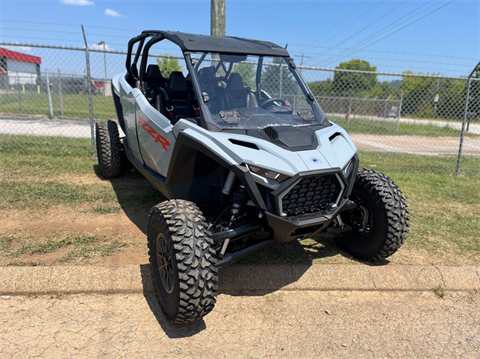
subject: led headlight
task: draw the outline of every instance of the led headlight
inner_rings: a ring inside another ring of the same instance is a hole
[[[343,174],[345,178],[349,178],[354,168],[355,157],[353,157],[342,170],[342,174]]]
[[[247,164],[247,168],[253,173],[262,177],[272,180],[276,182],[280,182],[287,178],[288,178],[288,176],[274,171],[262,168],[258,166]]]

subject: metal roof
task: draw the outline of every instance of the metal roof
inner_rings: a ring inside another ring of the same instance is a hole
[[[160,35],[178,45],[183,51],[198,52],[209,52],[229,54],[255,55],[274,56],[288,57],[290,56],[287,50],[271,42],[255,40],[229,36],[221,37],[169,31],[146,30],[142,32],[143,34]]]
[[[14,51],[9,50],[4,48],[0,48],[0,57],[5,57],[9,59],[32,63],[37,64],[41,64],[41,58],[39,57],[25,54]]]

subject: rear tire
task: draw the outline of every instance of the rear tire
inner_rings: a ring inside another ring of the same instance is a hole
[[[203,215],[197,206],[192,202],[181,200],[172,200],[163,202],[152,208],[149,218],[148,232],[149,254],[153,278],[159,302],[166,317],[172,323],[180,323],[184,324],[194,322],[200,319],[212,310],[216,301],[218,276],[218,270],[215,266],[217,261],[216,254],[212,247],[213,243]]]
[[[98,162],[100,175],[105,178],[111,178],[119,176],[121,172],[124,153],[123,152],[122,144],[119,138],[118,126],[117,123],[111,120],[105,121],[97,121],[95,126],[96,132],[96,145]]]
[[[409,214],[404,196],[396,184],[386,175],[375,170],[359,168],[350,199],[357,204],[357,208],[341,214],[342,221],[353,228],[352,232],[339,238],[337,242],[339,247],[355,257],[362,260],[371,261],[380,260],[388,257],[395,253],[403,244],[407,235],[409,224]]]

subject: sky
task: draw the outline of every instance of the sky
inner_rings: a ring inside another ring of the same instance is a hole
[[[362,59],[367,61],[379,71],[400,73],[409,70],[414,72],[441,74],[451,76],[467,76],[480,59],[480,0],[432,0],[416,1],[410,0],[356,1],[352,0],[336,1],[227,1],[226,30],[227,35],[272,41],[282,46],[288,45],[288,50],[299,65],[304,54],[304,65],[331,68],[351,59]],[[105,41],[107,50],[125,51],[128,39],[147,29],[170,30],[204,34],[210,34],[210,1],[146,1],[58,0],[44,1],[0,0],[0,42],[80,47],[84,46],[80,23],[85,26],[89,48],[101,48],[100,41]],[[68,67],[68,63],[81,62],[81,53],[74,59],[66,55],[62,58],[46,50],[24,46],[21,51],[42,57],[42,67]],[[109,55],[108,76],[120,71],[124,57]],[[93,54],[92,62],[97,63],[97,77],[101,74],[102,54]],[[169,46],[158,49],[163,52],[174,53]],[[53,64],[54,56],[58,63]]]

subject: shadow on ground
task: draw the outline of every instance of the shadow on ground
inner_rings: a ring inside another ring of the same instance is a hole
[[[119,204],[123,211],[127,216],[143,233],[147,234],[148,217],[151,208],[157,204],[165,200],[164,196],[147,181],[136,169],[125,169],[120,177],[114,178],[108,180],[111,184],[117,198]],[[97,175],[102,181],[107,181],[99,175],[98,165],[94,165],[94,170]]]
[[[317,236],[315,238],[301,241],[295,241],[285,244],[274,243],[256,252],[233,265],[219,269],[219,293],[233,295],[248,295],[259,296],[274,292],[299,280],[315,261],[340,254],[352,260],[356,260],[339,249],[332,238]],[[146,234],[150,208],[166,199],[137,171],[132,169],[124,171],[121,177],[109,179],[117,197],[119,204],[126,215],[142,232]],[[155,294],[151,274],[150,265],[141,265],[140,267],[145,297],[160,326],[170,338],[190,337],[202,331],[206,326],[203,320],[189,325],[172,325],[165,319]],[[384,265],[389,262],[385,261],[373,263],[364,263],[370,265]],[[98,166],[94,166],[95,171],[100,178],[98,171]],[[262,269],[260,265],[270,264]],[[263,285],[268,281],[269,285]]]

